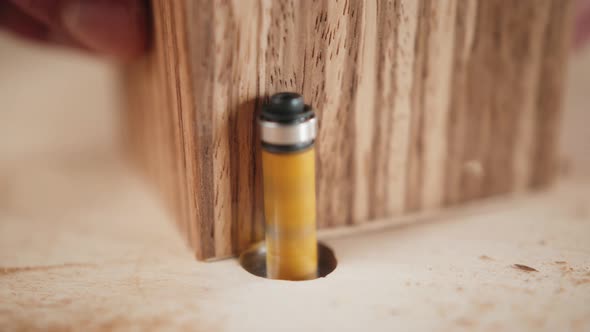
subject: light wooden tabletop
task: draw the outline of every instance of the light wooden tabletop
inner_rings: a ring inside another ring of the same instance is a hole
[[[562,330],[585,331],[590,330],[590,212],[589,143],[584,103],[586,91],[580,83],[590,76],[590,62],[579,57],[573,61],[563,143],[569,162],[568,175],[550,191],[525,197],[487,201],[436,216],[424,216],[394,221],[381,221],[357,234],[324,234],[325,242],[335,250],[339,262],[336,270],[326,278],[305,282],[272,281],[249,275],[233,259],[210,263],[196,262],[156,197],[119,155],[116,123],[119,110],[115,68],[97,60],[60,51],[31,48],[0,36],[0,242],[0,331],[29,330],[124,330],[267,331],[344,330],[363,331],[420,330]],[[400,222],[414,223],[403,227]]]

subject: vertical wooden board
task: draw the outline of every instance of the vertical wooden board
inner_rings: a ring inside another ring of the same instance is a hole
[[[447,148],[446,131],[449,107],[452,56],[454,45],[454,36],[456,5],[456,1],[423,1],[420,8],[418,37],[416,41],[416,58],[414,75],[417,78],[413,87],[413,105],[411,121],[411,138],[409,142],[410,152],[408,166],[409,181],[408,186],[408,206],[409,210],[422,209],[431,209],[440,207],[443,198],[444,168],[441,167],[445,162]]]
[[[522,77],[522,82],[513,88],[514,95],[521,96],[518,115],[515,143],[513,154],[513,189],[520,192],[526,190],[532,174],[532,160],[535,141],[535,109],[539,91],[536,87],[540,77],[540,67],[542,59],[544,37],[551,13],[551,1],[543,1],[528,9],[526,18],[530,25],[531,33],[527,34],[526,29],[520,28],[516,47],[526,54],[519,53],[514,54],[521,57],[514,74]]]
[[[515,3],[504,0],[435,1],[387,0],[257,0],[173,1],[153,0],[155,51],[133,77],[135,106],[149,109],[144,115],[136,110],[129,114],[137,123],[129,124],[136,150],[178,213],[182,229],[200,259],[232,255],[261,237],[263,225],[259,151],[256,112],[270,94],[286,90],[300,92],[317,111],[321,126],[317,141],[318,189],[318,223],[321,228],[353,225],[415,211],[436,209],[480,197],[525,190],[548,182],[553,173],[556,122],[560,104],[562,67],[567,51],[567,25],[570,1],[548,0],[523,0]]]
[[[365,3],[362,17],[359,39],[358,67],[351,69],[356,71],[358,76],[358,85],[354,108],[355,141],[354,142],[355,155],[353,168],[354,174],[352,205],[353,210],[352,217],[353,224],[370,218],[370,194],[372,190],[367,180],[372,175],[371,162],[373,158],[372,143],[372,135],[365,134],[373,131],[376,102],[375,97],[376,77],[377,73],[375,63],[377,59],[377,1],[370,1]]]
[[[373,94],[374,104],[372,115],[374,119],[371,130],[361,134],[371,137],[371,153],[367,160],[369,167],[369,173],[365,180],[369,187],[367,199],[369,203],[369,219],[382,218],[386,215],[388,192],[390,185],[388,176],[389,172],[388,166],[391,146],[395,144],[390,138],[394,124],[395,104],[395,96],[397,92],[396,84],[397,66],[397,47],[398,29],[400,22],[399,1],[385,1],[377,1],[376,24],[376,60],[374,64],[376,74]]]
[[[522,2],[516,3],[510,12],[498,17],[503,10],[504,3],[500,1],[492,1],[490,11],[493,15],[491,34],[491,46],[495,51],[494,57],[488,60],[491,76],[489,81],[494,83],[493,89],[490,94],[489,107],[489,116],[487,146],[481,161],[483,177],[482,197],[511,191],[514,181],[513,156],[512,151],[516,143],[516,131],[518,123],[518,115],[522,110],[522,97],[534,95],[534,89],[520,89],[523,82],[523,64],[531,61],[529,54],[530,47],[525,40],[530,40],[535,25],[529,16],[534,7],[542,7],[542,1],[534,4]],[[520,23],[525,20],[531,24],[524,28]]]
[[[500,69],[498,64],[501,60],[501,52],[497,43],[501,41],[499,27],[501,21],[497,16],[502,7],[500,1],[478,1],[475,14],[476,18],[471,45],[471,50],[463,54],[462,67],[458,74],[465,76],[459,82],[465,90],[455,90],[455,105],[461,108],[454,113],[459,119],[461,127],[454,127],[455,135],[463,142],[455,142],[462,145],[456,156],[455,171],[458,175],[458,179],[455,183],[458,187],[458,197],[453,197],[453,202],[460,202],[486,196],[486,179],[489,175],[488,161],[487,156],[493,152],[492,147],[501,147],[494,143],[492,124],[495,90],[501,88],[497,79]]]
[[[530,180],[530,186],[535,187],[547,186],[555,176],[557,167],[557,143],[560,120],[559,114],[563,100],[564,64],[567,60],[571,35],[571,28],[570,24],[574,7],[570,1],[552,1],[550,10],[551,18],[548,22],[544,36],[542,52],[542,62],[539,75],[538,86],[536,117],[536,143],[531,167],[532,173]]]
[[[181,109],[170,105],[178,105],[176,100],[177,96],[175,92],[179,87],[173,76],[172,62],[176,64],[174,48],[166,43],[173,41],[174,30],[173,25],[176,20],[167,20],[166,17],[174,17],[169,6],[164,2],[154,2],[154,24],[163,26],[162,30],[157,28],[154,40],[156,52],[151,55],[156,58],[152,61],[158,79],[152,82],[153,103],[150,112],[160,115],[152,121],[154,121],[153,127],[160,127],[161,143],[163,149],[158,157],[164,162],[159,176],[161,185],[167,187],[163,190],[169,202],[175,209],[181,231],[189,235],[189,223],[187,207],[187,192],[185,182],[184,156],[183,152],[184,148],[181,125],[180,113]],[[163,109],[168,110],[167,112],[159,111]],[[164,87],[160,82],[165,82]]]
[[[429,0],[423,0],[419,2],[417,22],[416,37],[414,43],[415,55],[413,65],[413,73],[414,79],[412,83],[411,94],[411,104],[412,110],[410,116],[410,128],[408,144],[408,154],[406,167],[406,192],[405,211],[416,211],[421,208],[422,184],[423,181],[421,160],[423,159],[424,151],[424,139],[422,134],[424,126],[424,103],[425,79],[428,75],[426,64],[428,57],[428,38],[430,27],[428,14],[429,15],[431,3]]]
[[[318,188],[319,204],[318,219],[321,226],[345,225],[352,223],[352,207],[351,200],[353,188],[350,180],[353,170],[354,143],[355,138],[354,125],[354,101],[357,89],[357,74],[355,70],[358,60],[360,27],[359,23],[362,18],[363,3],[356,1],[327,1],[325,16],[325,23],[321,32],[321,39],[324,43],[325,53],[319,53],[319,61],[324,64],[324,77],[321,83],[325,84],[322,108],[318,110],[320,129],[317,141],[318,161]]]
[[[196,230],[202,244],[201,248],[205,257],[226,257],[243,248],[261,237],[260,225],[262,221],[258,211],[261,203],[258,174],[260,167],[256,168],[257,158],[255,152],[258,144],[255,128],[255,113],[260,104],[259,99],[263,89],[259,75],[264,66],[261,35],[266,31],[263,11],[269,8],[269,1],[225,1],[218,5],[191,3],[189,21],[198,20],[204,24],[195,27],[198,38],[189,39],[194,58],[202,60],[193,64],[193,84],[200,92],[194,95],[195,109],[184,113],[196,127],[193,128],[197,143],[195,152],[208,160],[197,161],[195,180],[211,192],[195,194],[197,211],[195,222],[198,226]],[[203,48],[201,44],[205,39],[208,43]],[[203,77],[208,79],[194,79],[194,77]],[[208,235],[203,235],[205,229]]]
[[[187,22],[191,23],[186,25],[186,36],[189,47],[190,68],[193,108],[184,112],[188,129],[186,133],[192,147],[186,150],[188,154],[186,160],[192,162],[187,168],[187,185],[189,189],[189,216],[190,224],[195,229],[191,233],[197,257],[203,259],[216,257],[215,242],[216,223],[215,212],[219,199],[214,179],[214,162],[215,148],[213,139],[214,131],[213,125],[214,117],[214,91],[213,86],[216,78],[214,69],[217,61],[215,43],[214,11],[215,3],[208,1],[191,1],[186,3]]]
[[[233,201],[232,197],[230,147],[233,134],[231,117],[239,101],[236,100],[237,80],[235,68],[239,66],[236,62],[243,61],[243,55],[239,51],[240,34],[237,19],[238,13],[229,0],[217,4],[213,10],[213,34],[212,45],[215,53],[208,56],[215,56],[212,70],[215,84],[211,83],[210,92],[212,100],[211,110],[212,120],[210,124],[203,124],[211,126],[212,142],[211,146],[213,159],[212,165],[213,187],[215,195],[213,219],[215,225],[214,232],[214,241],[215,255],[223,257],[231,254],[231,225],[233,212],[232,205]]]
[[[232,243],[236,248],[230,248],[230,255],[235,249],[243,250],[257,238],[253,234],[253,226],[252,221],[256,219],[254,210],[257,209],[256,179],[255,155],[254,150],[258,142],[255,135],[256,127],[256,111],[259,106],[260,85],[259,80],[248,78],[258,77],[258,61],[262,56],[259,46],[260,19],[256,24],[251,24],[252,17],[258,17],[263,5],[260,1],[251,6],[239,0],[234,0],[233,5],[238,13],[237,17],[239,30],[238,35],[238,49],[237,54],[241,54],[240,61],[245,70],[236,71],[238,85],[236,95],[237,100],[234,104],[236,108],[235,113],[231,116],[230,137],[232,146],[238,146],[238,152],[231,155],[232,195],[232,211],[234,211],[232,222]]]
[[[448,124],[447,128],[448,134],[445,187],[445,205],[457,204],[461,199],[463,184],[463,172],[477,171],[477,166],[468,167],[472,165],[463,161],[463,153],[468,143],[466,132],[468,127],[467,116],[468,109],[465,91],[469,89],[468,75],[476,29],[478,0],[460,2],[457,6],[455,25],[453,68],[451,80],[451,91]]]
[[[428,35],[426,43],[424,71],[426,75],[422,77],[424,81],[422,87],[425,90],[421,92],[423,100],[421,104],[424,108],[421,112],[423,116],[421,130],[423,152],[419,167],[422,172],[422,188],[420,192],[420,201],[419,206],[423,209],[433,209],[440,208],[444,195],[444,166],[446,161],[448,146],[446,136],[446,130],[448,121],[449,103],[451,88],[452,58],[454,46],[454,32],[457,1],[452,0],[446,1],[434,1],[430,2],[424,19],[428,20]]]
[[[390,141],[387,150],[383,151],[388,160],[385,166],[387,170],[386,178],[387,192],[382,213],[384,217],[403,214],[406,202],[406,176],[409,146],[412,93],[412,88],[414,79],[413,72],[415,53],[414,43],[416,39],[418,16],[419,2],[411,0],[398,0],[396,6],[396,15],[398,27],[396,32],[395,59],[394,83],[395,87],[393,104],[389,105],[393,113],[392,128],[388,140]]]

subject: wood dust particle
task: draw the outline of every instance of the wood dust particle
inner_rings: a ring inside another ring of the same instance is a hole
[[[475,324],[476,323],[472,320],[465,318],[460,318],[455,321],[457,325],[463,326],[466,327],[473,327]]]
[[[573,282],[576,286],[578,285],[590,283],[590,278],[583,278],[585,279],[581,279],[573,280]]]
[[[482,255],[478,257],[480,258],[478,259],[485,260],[493,261],[494,259],[486,255]]]
[[[529,272],[539,272],[538,270],[529,266],[521,264],[513,264],[512,267],[516,269],[518,269],[522,271]]]
[[[559,265],[563,264],[567,264],[567,262],[565,261],[556,261],[553,263],[557,264],[561,264]]]
[[[495,304],[491,302],[476,302],[475,305],[482,311],[487,311],[493,309],[495,306]]]

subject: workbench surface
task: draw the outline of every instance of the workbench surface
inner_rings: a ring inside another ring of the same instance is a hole
[[[397,221],[380,221],[353,234],[343,231],[324,234],[324,242],[335,250],[339,266],[326,278],[303,282],[265,280],[246,273],[234,259],[208,263],[195,261],[157,197],[133,170],[126,165],[116,147],[116,70],[101,62],[59,51],[38,52],[1,37],[0,66],[0,129],[3,139],[0,148],[0,330],[134,330],[259,331],[349,330],[354,331],[427,330],[507,330],[588,331],[590,327],[590,180],[585,174],[584,160],[574,162],[573,171],[550,190],[525,197],[490,200],[432,216],[419,216]],[[580,151],[590,151],[580,139],[585,132],[565,137]],[[582,126],[565,118],[572,128]]]

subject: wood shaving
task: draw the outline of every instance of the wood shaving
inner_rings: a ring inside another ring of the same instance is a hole
[[[539,272],[538,270],[529,266],[521,264],[513,264],[512,267],[518,269],[522,271],[529,272]]]

